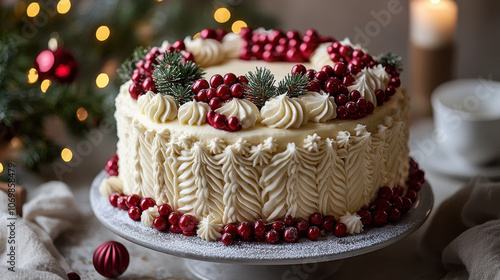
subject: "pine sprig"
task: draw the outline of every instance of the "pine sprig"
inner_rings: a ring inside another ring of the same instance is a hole
[[[277,95],[277,90],[275,86],[275,80],[274,76],[269,69],[265,68],[256,68],[256,72],[249,72],[246,76],[248,82],[248,86],[245,91],[245,98],[249,100],[255,104],[259,108],[263,107],[267,100]]]
[[[182,104],[190,100],[193,94],[190,89],[190,88],[193,83],[204,75],[204,70],[197,64],[191,61],[183,62],[183,57],[181,53],[176,51],[165,54],[163,60],[158,60],[153,76],[158,93],[175,96],[180,104]]]
[[[295,75],[288,74],[284,79],[280,81],[278,85],[277,90],[278,95],[286,93],[290,98],[298,97],[306,93],[306,88],[308,84],[309,80],[306,76],[298,73],[294,74]]]
[[[125,60],[117,70],[117,73],[120,78],[123,82],[130,80],[134,69],[136,68],[136,65],[138,61],[142,60],[149,51],[152,48],[148,48],[141,46],[140,46],[135,49],[130,57]]]
[[[386,53],[377,61],[385,67],[390,66],[394,67],[397,71],[402,72],[403,70],[402,63],[402,57],[390,51]]]

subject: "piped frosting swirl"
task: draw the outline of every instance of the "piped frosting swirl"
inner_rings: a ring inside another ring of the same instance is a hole
[[[259,118],[260,114],[258,109],[255,104],[250,101],[245,99],[234,98],[228,102],[224,103],[221,107],[216,110],[216,113],[223,114],[228,118],[233,116],[237,117],[243,130],[251,127],[255,125]]]
[[[201,125],[206,123],[206,118],[207,112],[211,109],[207,103],[194,101],[190,101],[180,106],[178,112],[178,116],[179,122],[183,124],[196,125]]]
[[[306,106],[302,100],[297,98],[289,98],[285,93],[267,101],[261,110],[262,121],[260,122],[272,128],[298,128],[307,123],[308,119],[308,112]]]
[[[191,37],[187,37],[183,40],[186,47],[186,51],[191,52],[195,59],[196,63],[203,67],[207,67],[219,64],[223,61],[225,57],[224,52],[222,48],[222,44],[218,41],[213,39],[203,39],[200,37],[193,39]]]
[[[359,91],[362,97],[367,100],[372,102],[375,106],[377,105],[375,91],[376,89],[380,89],[385,90],[386,87],[382,80],[369,68],[364,68],[356,75],[354,84],[348,87],[349,91],[355,90]]]
[[[202,218],[203,219],[199,222],[197,231],[197,235],[201,238],[208,241],[215,241],[221,238],[221,233],[223,225],[220,219],[216,219],[211,213],[207,216]]]
[[[361,217],[356,214],[352,214],[349,212],[345,212],[347,213],[339,218],[339,222],[345,224],[347,228],[347,232],[350,234],[354,234],[359,233],[363,231],[363,225],[361,221]]]
[[[155,204],[155,206],[149,208],[143,211],[141,215],[141,221],[145,226],[152,227],[154,219],[159,216],[158,208]]]
[[[337,114],[336,109],[337,107],[334,98],[329,96],[328,94],[322,93],[312,92],[308,92],[308,93],[299,97],[305,104],[308,112],[309,117],[308,120],[319,123],[323,123],[335,118]]]
[[[168,95],[156,94],[150,91],[138,99],[138,103],[140,112],[148,117],[152,121],[156,123],[166,123],[167,121],[174,120],[177,116],[177,102],[174,97]]]

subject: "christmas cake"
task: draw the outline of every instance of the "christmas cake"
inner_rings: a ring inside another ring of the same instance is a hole
[[[118,135],[117,154],[107,163],[108,178],[101,184],[101,192],[110,199],[111,204],[127,211],[131,218],[157,230],[198,236],[209,241],[218,240],[230,245],[235,239],[264,241],[275,243],[279,241],[294,242],[302,235],[314,240],[332,231],[336,236],[359,233],[366,227],[397,221],[402,213],[410,209],[423,182],[423,174],[409,158],[408,139],[409,98],[399,81],[400,59],[391,53],[376,57],[346,39],[342,41],[318,35],[315,30],[307,30],[302,37],[300,32],[243,28],[239,34],[206,28],[196,36],[148,49],[139,47],[118,71],[125,81],[116,99],[116,118]]]

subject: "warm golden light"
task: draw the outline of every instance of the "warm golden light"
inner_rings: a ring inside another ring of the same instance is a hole
[[[105,26],[101,26],[97,29],[96,33],[96,37],[99,41],[103,41],[107,39],[110,35],[110,31],[109,27]]]
[[[67,148],[64,148],[61,152],[61,157],[63,160],[63,161],[67,162],[71,161],[71,160],[73,156],[73,154],[71,150]]]
[[[232,25],[231,29],[233,33],[240,33],[242,28],[247,27],[247,25],[244,21],[240,20],[236,20]]]
[[[87,119],[88,115],[88,113],[86,109],[82,107],[81,107],[77,109],[76,116],[79,121],[85,121]]]
[[[437,4],[441,1],[439,0],[430,0],[430,2],[434,4]]]
[[[226,8],[218,8],[214,13],[214,19],[219,23],[224,23],[228,21],[230,19],[231,15],[230,11]]]
[[[193,34],[193,39],[195,39],[201,36],[199,35],[202,33],[199,32],[197,33],[194,35]]]
[[[97,87],[102,88],[106,87],[107,86],[109,82],[109,78],[107,74],[103,73],[102,73],[98,75],[96,79],[96,83]]]
[[[3,173],[4,168],[2,163],[0,163],[0,173]]]
[[[57,10],[59,14],[65,14],[70,10],[71,6],[71,2],[68,0],[60,0],[57,5]]]
[[[47,79],[43,80],[40,87],[41,87],[41,91],[44,93],[46,92],[51,84],[51,81]]]
[[[28,5],[26,12],[28,16],[29,17],[33,17],[37,16],[40,11],[40,6],[37,2],[33,2]]]
[[[27,77],[28,79],[28,83],[31,84],[35,83],[38,79],[38,74],[35,68],[31,68],[28,73]]]

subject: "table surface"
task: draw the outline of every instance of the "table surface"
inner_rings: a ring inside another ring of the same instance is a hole
[[[127,270],[119,279],[197,279],[186,268],[183,259],[144,248],[119,237],[103,226],[95,217],[90,207],[89,192],[91,182],[103,167],[106,161],[115,151],[116,135],[104,134],[103,140],[94,146],[91,153],[83,158],[80,164],[64,174],[61,179],[69,185],[74,194],[77,207],[82,216],[78,217],[79,222],[70,230],[61,235],[55,242],[55,244],[74,271],[78,273],[84,279],[105,279],[94,270],[92,263],[93,250],[104,241],[115,240],[124,244],[131,256],[131,261]],[[446,177],[426,169],[426,179],[430,184],[434,193],[434,209],[428,221],[419,229],[404,239],[388,247],[366,254],[346,259],[340,269],[335,275],[335,279],[359,279],[363,278],[380,279],[400,279],[419,278],[426,279],[425,275],[431,275],[440,264],[440,259],[435,259],[423,257],[420,244],[422,236],[429,224],[436,210],[442,202],[457,192],[468,180]],[[21,182],[28,190],[29,200],[29,190],[46,179],[27,173],[20,177]],[[410,130],[416,132],[420,131],[419,126],[429,124],[429,119],[419,123],[414,123]],[[79,139],[69,139],[70,146],[77,146]],[[43,174],[54,173],[49,166]],[[410,146],[412,153],[419,147]]]

